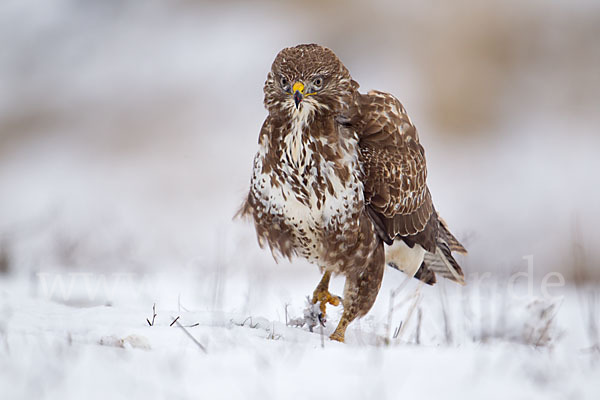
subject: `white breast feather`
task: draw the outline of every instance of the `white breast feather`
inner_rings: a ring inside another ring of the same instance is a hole
[[[291,132],[284,138],[286,148],[278,167],[290,174],[299,174],[308,178],[306,186],[310,195],[308,207],[296,199],[296,194],[289,182],[284,182],[278,187],[272,187],[270,177],[262,172],[262,161],[266,153],[266,146],[260,148],[255,160],[252,188],[256,198],[260,201],[269,214],[280,216],[290,225],[298,224],[297,231],[302,227],[305,237],[318,246],[314,254],[300,254],[315,262],[315,256],[321,252],[320,238],[316,237],[321,229],[333,229],[337,228],[336,224],[345,224],[357,204],[363,202],[363,186],[358,176],[360,167],[358,162],[357,137],[351,138],[345,147],[349,149],[343,156],[343,163],[349,166],[351,173],[350,179],[347,185],[343,184],[335,172],[333,163],[322,159],[318,165],[314,165],[310,170],[306,170],[313,158],[313,152],[302,139],[302,133],[307,124],[307,119],[311,113],[307,111],[298,113],[298,117],[293,120]],[[323,204],[318,209],[317,204],[318,198],[313,191],[313,185],[319,172],[325,179],[330,181],[334,189],[333,195],[326,191]],[[308,141],[319,140],[309,136]],[[289,161],[285,160],[286,155]]]

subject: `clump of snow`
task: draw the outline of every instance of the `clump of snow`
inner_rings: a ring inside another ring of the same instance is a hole
[[[135,348],[149,350],[151,349],[150,343],[146,337],[139,335],[129,335],[124,338],[119,338],[113,335],[101,337],[98,343],[101,345],[106,346],[121,347],[119,348],[131,349]]]

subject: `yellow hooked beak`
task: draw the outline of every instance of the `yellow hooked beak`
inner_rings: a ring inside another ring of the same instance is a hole
[[[293,86],[292,87],[293,96],[295,104],[297,109],[299,108],[299,105],[303,99],[304,95],[304,84],[301,82],[295,82]]]

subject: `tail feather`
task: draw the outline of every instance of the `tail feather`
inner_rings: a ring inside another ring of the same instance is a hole
[[[450,231],[446,222],[438,213],[438,218],[440,230],[439,232],[442,237],[443,241],[445,241],[451,251],[456,252],[460,254],[466,255],[467,251],[465,248],[458,240]]]
[[[464,275],[462,269],[451,253],[454,252],[461,254],[466,254],[467,250],[450,231],[445,221],[437,214],[438,227],[435,242],[435,248],[433,252],[429,251],[424,251],[423,247],[415,245],[412,247],[407,247],[401,239],[397,239],[399,244],[392,245],[386,254],[386,261],[389,266],[411,275],[427,284],[432,285],[437,282],[437,277],[440,276],[463,285],[465,284]],[[400,247],[404,255],[408,254],[407,250],[412,249],[421,249],[423,252],[419,261],[420,265],[408,262],[417,260],[417,258],[397,257],[392,257],[394,246]]]
[[[423,261],[418,271],[415,273],[414,278],[415,278],[429,285],[434,285],[437,281],[436,277],[435,272],[425,266],[427,265]]]
[[[445,221],[438,214],[439,226],[439,231],[435,253],[428,252],[425,254],[422,269],[430,271],[438,275],[463,285],[465,284],[464,275],[461,267],[452,255],[452,251],[461,254],[466,254],[467,250],[465,248],[450,231]]]
[[[445,244],[437,244],[436,253],[426,253],[424,259],[424,263],[426,267],[437,275],[438,275],[463,285],[465,284],[464,275],[462,269],[452,255],[450,250]]]

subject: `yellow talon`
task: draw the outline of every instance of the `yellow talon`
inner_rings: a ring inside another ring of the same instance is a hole
[[[341,301],[341,297],[332,295],[328,290],[331,273],[330,271],[326,271],[323,276],[317,287],[313,293],[312,303],[315,304],[320,301],[320,310],[324,317],[326,314],[326,305],[329,304],[336,306],[340,305]]]
[[[330,339],[336,341],[343,343],[345,342],[345,340],[344,335],[339,333],[337,331],[330,335]]]
[[[326,315],[326,307],[328,303],[334,306],[339,306],[341,302],[339,297],[331,294],[327,289],[321,290],[317,289],[313,294],[313,300],[312,298],[313,305],[320,301],[320,309],[323,315]]]

